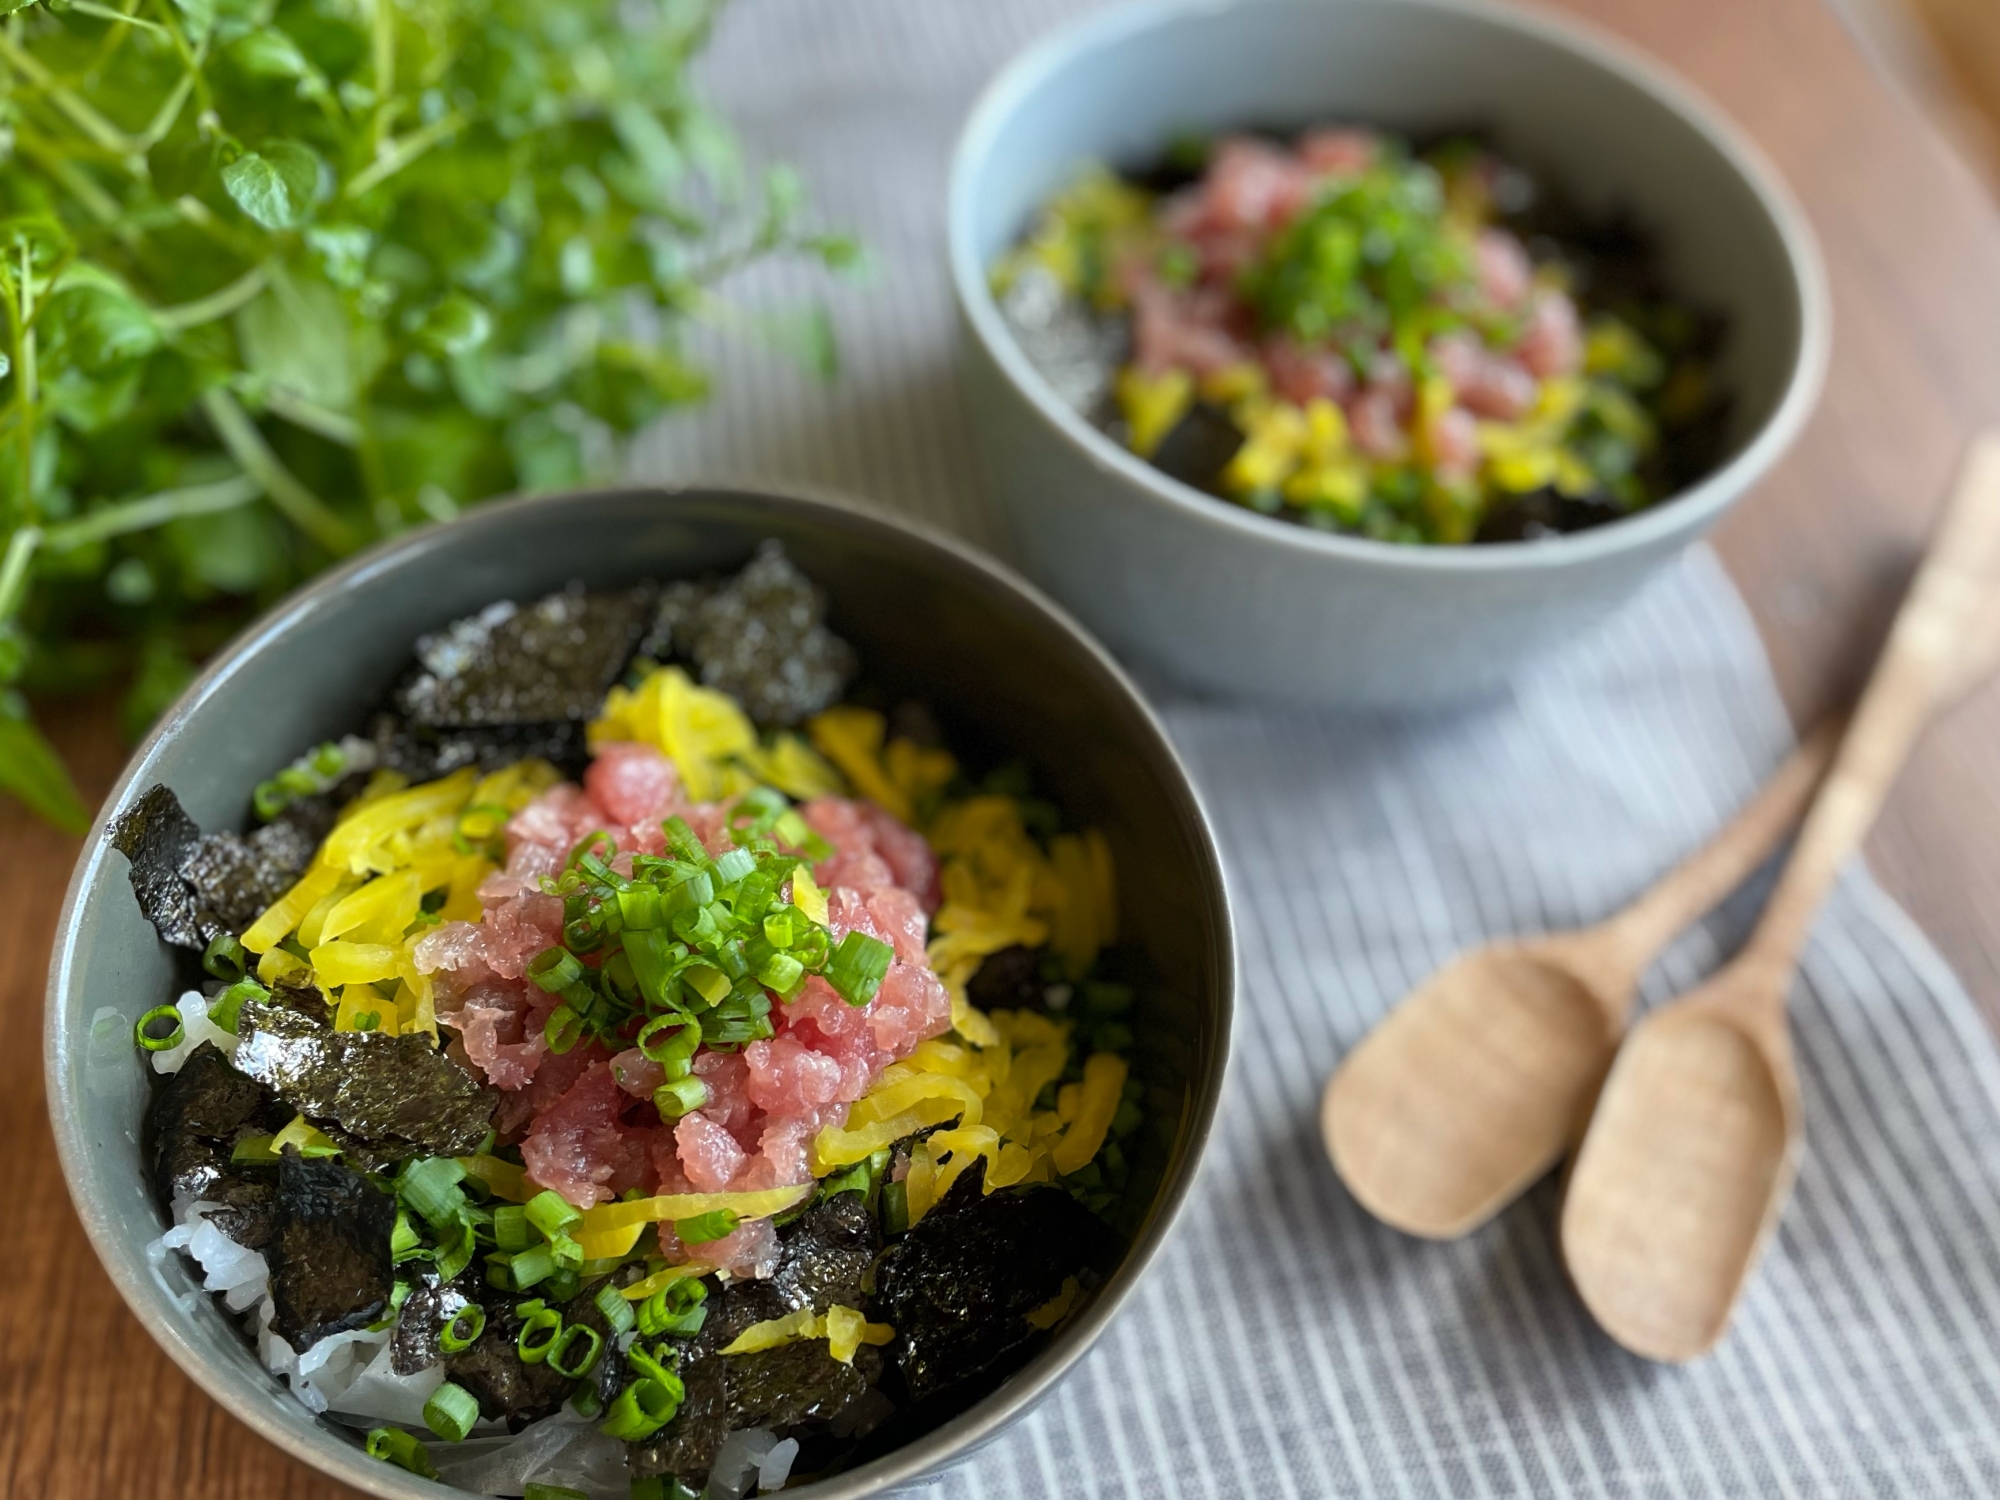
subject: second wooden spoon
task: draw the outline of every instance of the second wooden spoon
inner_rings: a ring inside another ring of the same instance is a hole
[[[1976,440],[1949,509],[1898,616],[1844,741],[1757,929],[1738,957],[1695,991],[1646,1017],[1627,1040],[1604,1085],[1568,1182],[1559,1225],[1564,1258],[1580,1295],[1604,1329],[1631,1351],[1658,1360],[1683,1362],[1716,1343],[1790,1189],[1802,1139],[1797,1080],[1785,1016],[1787,993],[1811,920],[1847,857],[1859,846],[1923,726],[1963,681],[1968,634],[1978,631],[2000,586],[2000,435]]]

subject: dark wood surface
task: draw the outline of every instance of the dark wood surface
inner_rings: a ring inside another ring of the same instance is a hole
[[[1800,193],[1822,239],[1836,301],[1836,343],[1826,397],[1799,447],[1721,531],[1720,545],[1764,632],[1786,700],[1801,723],[1850,692],[1866,665],[1970,432],[2000,418],[2000,218],[1968,170],[1949,156],[1915,110],[1885,87],[1822,0],[1569,0],[1565,7],[1622,33],[1680,69],[1751,131]],[[134,1322],[105,1280],[69,1209],[45,1119],[38,1035],[47,948],[74,842],[35,825],[6,802],[0,814],[0,1020],[12,1042],[0,1056],[0,1138],[9,1144],[17,1222],[0,1314],[0,1496],[76,1500],[318,1500],[352,1493],[298,1465],[250,1434],[185,1380]],[[1875,871],[1940,945],[1996,1025],[2000,1017],[2000,687],[1965,704],[1922,746],[1870,848]],[[102,795],[124,754],[104,706],[52,709],[51,728],[82,769],[86,793]]]

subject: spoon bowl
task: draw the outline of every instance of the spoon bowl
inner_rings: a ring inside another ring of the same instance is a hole
[[[1349,1054],[1329,1084],[1322,1103],[1322,1133],[1336,1169],[1363,1206],[1394,1228],[1425,1238],[1452,1239],[1477,1226],[1543,1175],[1562,1155],[1614,1053],[1630,1000],[1630,984],[1600,975],[1588,934],[1475,949],[1437,972]]]
[[[1574,1287],[1602,1327],[1625,1348],[1651,1359],[1679,1363],[1706,1353],[1725,1333],[1736,1294],[1776,1221],[1796,1166],[1801,1140],[1799,1109],[1782,1016],[1754,1007],[1763,982],[1727,970],[1712,983],[1635,1027],[1607,1078],[1567,1184],[1560,1227],[1566,1262]]]

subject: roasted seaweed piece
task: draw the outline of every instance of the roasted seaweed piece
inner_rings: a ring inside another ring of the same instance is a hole
[[[780,543],[764,541],[749,564],[734,577],[718,584],[681,582],[664,589],[651,633],[641,647],[644,654],[664,659],[671,655],[693,664],[702,683],[735,696],[759,726],[791,727],[838,701],[857,668],[853,649],[825,626],[826,596],[787,557]]]
[[[130,861],[130,880],[141,911],[166,943],[201,951],[223,926],[215,912],[204,909],[182,871],[183,863],[196,848],[201,831],[185,811],[173,791],[157,783],[112,822],[109,833],[112,842]]]
[[[893,1353],[911,1398],[921,1402],[958,1384],[1012,1369],[1042,1337],[1026,1316],[1058,1295],[1067,1277],[1087,1277],[1115,1243],[1109,1228],[1063,1189],[1046,1183],[983,1193],[983,1163],[964,1174],[945,1198],[885,1254],[877,1270],[876,1313],[898,1330]]]
[[[730,1430],[759,1426],[782,1431],[808,1424],[829,1425],[839,1423],[867,1398],[881,1367],[880,1351],[864,1345],[851,1365],[833,1359],[824,1340],[804,1340],[749,1354],[718,1356],[725,1370],[727,1398],[726,1415]]]
[[[860,1192],[845,1192],[816,1203],[780,1230],[780,1259],[770,1279],[729,1281],[710,1291],[709,1314],[699,1334],[681,1344],[681,1373],[686,1393],[675,1419],[648,1441],[630,1448],[635,1475],[670,1475],[699,1490],[728,1431],[745,1426],[835,1421],[852,1415],[880,1369],[880,1351],[864,1347],[853,1367],[832,1361],[822,1340],[751,1355],[722,1357],[718,1352],[749,1326],[807,1307],[823,1313],[835,1304],[862,1309],[866,1304],[865,1279],[881,1243],[876,1223]],[[796,1380],[788,1399],[783,1382]]]
[[[280,1158],[275,1206],[276,1230],[264,1252],[270,1265],[274,1331],[300,1353],[328,1334],[368,1325],[386,1312],[394,1283],[390,1244],[396,1217],[395,1201],[360,1174],[332,1160],[305,1160],[289,1149]]]
[[[518,1340],[523,1321],[516,1309],[523,1299],[488,1287],[473,1288],[486,1311],[487,1321],[481,1336],[470,1348],[445,1358],[446,1375],[476,1396],[484,1419],[507,1421],[511,1431],[517,1431],[557,1410],[578,1384],[545,1362],[530,1364],[519,1359]],[[589,1283],[559,1309],[565,1325],[582,1324],[596,1330],[605,1341],[606,1353],[584,1378],[595,1380],[611,1351],[610,1330],[593,1299],[606,1280],[600,1278]]]
[[[401,773],[414,782],[436,779],[470,765],[487,774],[530,757],[546,760],[570,777],[580,777],[588,762],[583,724],[569,721],[485,727],[441,729],[420,724],[386,712],[375,719],[371,733],[383,766]]]
[[[865,1306],[864,1282],[881,1244],[876,1222],[860,1192],[851,1190],[816,1203],[779,1231],[782,1250],[769,1284],[786,1300],[788,1311],[808,1306],[820,1314],[837,1304],[858,1309]]]
[[[244,1171],[224,1178],[205,1195],[225,1206],[206,1216],[210,1224],[245,1248],[262,1251],[275,1237],[279,1224],[274,1176],[268,1169]]]
[[[605,693],[623,670],[647,627],[653,606],[653,591],[647,588],[588,593],[577,583],[525,607],[503,600],[416,642],[420,669],[394,693],[394,705],[416,723],[436,727],[523,725],[585,720],[597,711]]]
[[[635,1478],[670,1476],[698,1492],[703,1489],[721,1445],[730,1430],[726,1361],[713,1352],[691,1359],[684,1356],[679,1371],[685,1392],[674,1419],[648,1440],[627,1445],[628,1465]]]
[[[1042,1010],[1046,1004],[1046,986],[1041,978],[1042,949],[1017,944],[997,951],[986,957],[966,985],[967,1000],[980,1010],[1017,1009]]]
[[[222,1185],[231,1179],[230,1150],[237,1135],[247,1127],[268,1126],[277,1104],[269,1089],[235,1069],[213,1042],[204,1042],[190,1053],[177,1072],[159,1076],[143,1120],[143,1134],[155,1185],[162,1202],[170,1203],[177,1192],[192,1198],[217,1198]]]
[[[191,889],[197,910],[208,913],[232,932],[239,934],[298,880],[336,821],[340,808],[358,792],[367,778],[359,773],[344,778],[325,791],[292,800],[274,819],[245,836],[228,831],[200,836],[187,850],[176,867]]]
[[[269,1087],[282,1102],[318,1123],[329,1122],[346,1136],[389,1155],[458,1155],[472,1151],[485,1136],[497,1096],[463,1067],[419,1033],[388,1036],[375,1032],[334,1031],[291,1008],[250,1000],[239,1014],[235,1068]]]
[[[391,1360],[397,1375],[410,1376],[439,1361],[441,1354],[438,1341],[444,1329],[476,1299],[468,1294],[469,1283],[463,1277],[450,1283],[440,1283],[434,1271],[425,1270],[418,1275],[401,1309],[392,1339]]]

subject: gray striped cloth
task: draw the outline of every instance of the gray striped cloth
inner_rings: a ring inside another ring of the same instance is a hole
[[[1790,735],[1752,625],[1712,556],[1696,551],[1607,627],[1525,677],[1508,700],[1421,722],[1351,719],[1167,700],[1164,711],[1215,815],[1241,924],[1240,1027],[1222,1124],[1179,1232],[1097,1350],[1033,1417],[945,1477],[940,1493],[959,1497],[1414,1497],[1550,1496],[1963,1497],[2000,1494],[2000,1066],[1969,998],[1911,922],[1858,870],[1844,883],[1817,930],[1793,1004],[1810,1143],[1795,1197],[1725,1345],[1692,1368],[1660,1368],[1627,1356],[1597,1332],[1567,1287],[1553,1250],[1551,1184],[1461,1244],[1421,1244],[1378,1226],[1344,1194],[1319,1149],[1315,1102],[1325,1074],[1387,1006],[1451,955],[1487,938],[1568,927],[1602,917],[1719,824],[1788,748]],[[735,0],[709,63],[710,90],[758,149],[798,163],[829,219],[859,229],[877,257],[874,278],[834,296],[844,374],[827,386],[740,340],[714,346],[720,399],[653,432],[634,458],[639,474],[801,480],[837,487],[978,534],[942,250],[941,200],[951,137],[979,86],[1013,49],[1072,9],[1049,0]],[[1755,908],[1742,898],[1670,952],[1645,986],[1649,1003],[1689,987],[1732,949]],[[774,310],[815,294],[817,277],[779,268],[736,288],[747,306]]]

